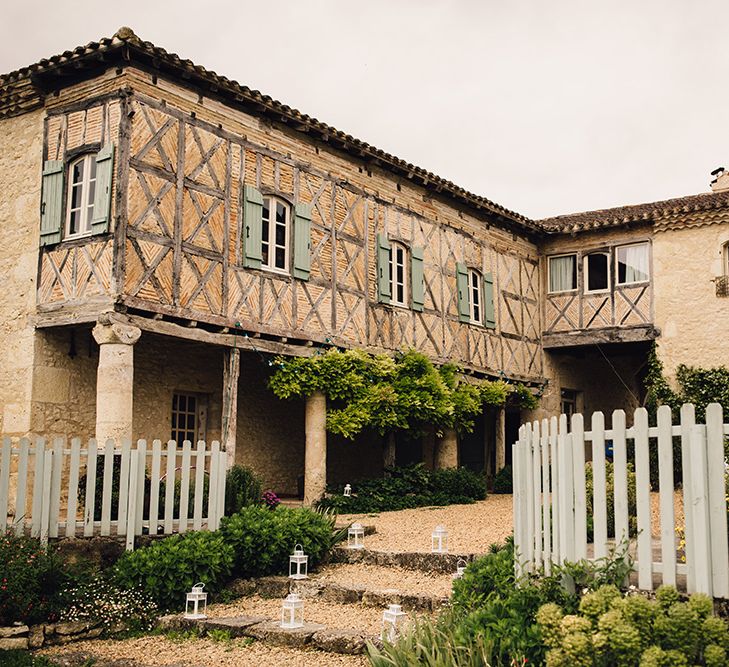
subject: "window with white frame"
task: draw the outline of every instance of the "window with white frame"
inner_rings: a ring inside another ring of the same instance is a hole
[[[549,285],[549,293],[555,293],[571,291],[577,289],[577,263],[575,254],[569,254],[565,255],[553,256],[548,258]]]
[[[722,249],[722,275],[729,276],[729,240],[723,244]]]
[[[469,269],[468,275],[470,299],[470,322],[476,324],[483,324],[483,279],[481,273],[473,269]]]
[[[290,237],[290,205],[282,200],[274,197],[263,196],[261,239],[261,267],[280,272],[289,272]]]
[[[171,425],[171,439],[180,444],[187,440],[195,444],[198,440],[205,440],[206,429],[207,402],[204,395],[181,392],[174,392],[172,400]]]
[[[650,279],[649,254],[649,243],[639,243],[616,247],[616,281],[618,285],[622,285],[646,282]]]
[[[407,274],[407,250],[405,246],[396,242],[392,242],[390,246],[390,256],[389,260],[390,268],[390,276],[391,292],[390,303],[394,305],[407,306],[408,293]]]
[[[66,239],[85,235],[91,233],[94,203],[96,176],[96,154],[86,154],[71,162],[68,169],[68,186],[66,224]]]
[[[610,281],[609,260],[610,256],[608,252],[595,252],[586,255],[584,258],[584,267],[585,279],[584,286],[585,292],[596,292],[605,291],[610,289]]]

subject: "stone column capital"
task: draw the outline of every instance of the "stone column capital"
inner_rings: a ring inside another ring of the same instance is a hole
[[[110,344],[116,344],[133,345],[140,339],[141,331],[138,327],[128,324],[116,323],[105,323],[99,322],[92,331],[94,338],[99,345]]]

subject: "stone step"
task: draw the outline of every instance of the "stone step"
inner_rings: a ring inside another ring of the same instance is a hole
[[[350,549],[346,547],[337,547],[331,551],[328,563],[359,563],[389,568],[395,567],[432,573],[445,574],[451,574],[455,573],[459,560],[469,563],[483,554],[474,554],[437,553],[427,552],[388,552],[365,549]]]

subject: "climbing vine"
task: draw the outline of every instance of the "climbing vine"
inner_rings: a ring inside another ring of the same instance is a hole
[[[331,432],[352,439],[368,427],[382,435],[403,429],[417,436],[432,427],[439,431],[454,427],[461,432],[472,432],[476,416],[482,411],[484,405],[503,406],[508,400],[510,404],[531,409],[536,406],[538,400],[525,385],[496,381],[467,382],[457,366],[450,363],[437,368],[425,355],[413,350],[400,354],[394,359],[386,355],[372,355],[360,350],[341,351],[333,348],[324,353],[305,358],[276,357],[273,364],[277,369],[269,379],[269,387],[278,398],[286,399],[307,396],[317,391],[323,392],[328,398],[327,429]]]

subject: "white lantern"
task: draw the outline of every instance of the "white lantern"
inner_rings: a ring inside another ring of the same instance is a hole
[[[467,564],[465,560],[459,558],[457,562],[456,572],[455,572],[452,579],[458,579],[462,578],[465,571],[467,567]]]
[[[437,525],[432,534],[432,544],[431,551],[434,553],[448,553],[448,535],[447,531],[443,525]]]
[[[304,626],[303,615],[303,611],[304,603],[296,593],[290,593],[283,601],[281,621],[280,628],[291,629],[300,628]]]
[[[193,586],[191,591],[186,594],[186,604],[184,618],[192,620],[199,620],[206,619],[206,607],[208,594],[203,591],[204,587],[204,583],[198,583]],[[202,611],[199,609],[202,602]]]
[[[290,557],[290,567],[289,578],[299,580],[308,578],[308,555],[305,555],[302,545],[296,543],[293,554]]]
[[[350,497],[351,495],[351,486],[349,483],[345,485],[343,495],[346,497]]]
[[[390,604],[387,609],[383,612],[382,624],[381,639],[386,641],[393,642],[399,633],[407,613],[402,611],[401,605],[394,604]]]
[[[358,523],[353,523],[348,530],[348,548],[353,549],[364,549],[364,544],[363,540],[364,536],[364,529],[362,525]]]

